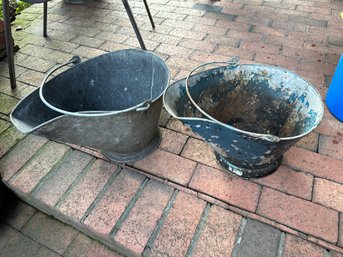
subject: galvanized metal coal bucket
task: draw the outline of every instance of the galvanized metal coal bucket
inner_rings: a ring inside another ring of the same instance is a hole
[[[89,147],[100,151],[114,162],[131,162],[145,157],[158,147],[161,137],[158,127],[158,122],[162,104],[162,94],[169,82],[169,71],[164,61],[157,56],[149,52],[131,49],[113,52],[102,55],[78,64],[80,58],[74,58],[65,64],[58,66],[48,73],[40,88],[30,94],[15,107],[11,114],[11,122],[23,133],[31,133],[54,140]],[[48,81],[48,77],[55,71],[69,63],[76,64]]]
[[[309,83],[292,72],[276,67],[261,65],[245,64],[239,65],[237,58],[227,63],[213,63],[216,67],[195,73],[209,64],[200,65],[191,72],[189,76],[170,85],[166,90],[163,97],[165,107],[170,114],[180,120],[212,147],[218,162],[226,171],[245,178],[256,178],[265,176],[272,173],[280,164],[283,153],[300,139],[314,130],[322,118],[323,114],[323,105],[321,97],[315,88]]]

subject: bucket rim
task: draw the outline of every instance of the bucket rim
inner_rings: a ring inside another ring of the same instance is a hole
[[[43,103],[49,108],[55,111],[64,115],[67,115],[79,117],[92,117],[107,116],[119,114],[132,111],[144,111],[149,109],[151,104],[155,103],[159,99],[160,99],[163,94],[168,86],[170,82],[171,77],[170,70],[165,61],[161,57],[154,53],[150,51],[137,49],[121,49],[123,50],[114,51],[99,55],[81,63],[87,63],[91,61],[96,58],[107,55],[111,55],[116,54],[122,52],[133,52],[146,53],[152,56],[161,62],[164,67],[166,71],[166,75],[167,79],[165,88],[159,95],[152,99],[147,99],[141,102],[136,105],[122,110],[110,111],[84,111],[72,112],[61,109],[54,106],[46,101],[43,96],[42,88],[46,81],[49,76],[56,70],[65,65],[65,64],[60,65],[53,68],[51,70],[46,76],[41,83],[40,87],[38,89],[40,98]],[[16,108],[21,101],[15,106]],[[64,71],[58,75],[66,72]]]
[[[264,134],[251,132],[236,128],[230,125],[221,122],[213,118],[213,120],[207,118],[185,117],[174,115],[174,112],[170,109],[168,104],[166,104],[166,92],[173,86],[179,82],[187,79],[187,76],[174,82],[166,87],[163,94],[163,104],[166,109],[171,116],[182,121],[187,120],[199,120],[209,122],[220,125],[224,127],[243,134],[260,139],[265,140],[272,142],[287,141],[301,138],[307,135],[317,128],[321,121],[324,115],[324,105],[323,100],[319,92],[315,86],[307,80],[300,76],[294,72],[280,67],[270,65],[258,64],[239,64],[236,66],[257,66],[276,69],[287,72],[298,77],[302,80],[306,82],[314,91],[320,100],[321,110],[319,115],[318,120],[314,126],[310,130],[298,135],[289,137],[281,137],[270,134]],[[213,69],[220,68],[218,67]]]

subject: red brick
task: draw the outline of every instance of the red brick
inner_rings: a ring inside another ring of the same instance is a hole
[[[336,252],[330,251],[331,257],[343,257],[343,254]]]
[[[29,205],[21,201],[17,202],[13,208],[6,208],[6,213],[2,213],[6,215],[2,215],[3,220],[12,227],[19,231],[27,222],[36,212],[36,209],[35,209]]]
[[[40,247],[38,243],[19,232],[8,226],[4,224],[1,224],[0,242],[1,256],[15,257],[19,257],[36,256],[35,254]]]
[[[161,128],[162,136],[162,140],[160,145],[159,148],[166,151],[179,155],[184,147],[188,138],[189,137],[185,135],[168,129]]]
[[[315,51],[327,53],[332,54],[340,54],[341,52],[341,47],[330,45],[326,45],[315,43],[309,42],[305,42],[304,45],[304,49],[315,50]]]
[[[167,129],[168,128],[175,131],[179,132],[188,136],[194,137],[198,137],[192,132],[192,130],[184,125],[183,125],[181,121],[172,117],[169,121],[167,125]],[[189,71],[182,71],[182,77],[187,76],[189,73]]]
[[[323,53],[310,50],[307,50],[298,48],[284,47],[282,51],[282,53],[284,56],[291,57],[300,58],[300,57],[305,59],[315,61],[325,62],[325,54],[323,54]]]
[[[259,52],[263,53],[274,54],[279,54],[281,50],[281,46],[275,45],[266,44],[253,42],[254,41],[243,41],[241,45],[240,44],[240,48],[246,50]]]
[[[150,256],[184,256],[188,248],[194,234],[196,228],[201,216],[206,203],[203,201],[194,197],[181,192],[179,192],[176,198],[175,202],[166,219],[153,245]]]
[[[117,168],[117,166],[109,163],[102,160],[98,159],[93,164],[86,172],[79,182],[73,187],[71,191],[63,201],[58,208],[62,213],[76,220],[80,220],[84,214],[90,206],[104,186],[107,181]]]
[[[311,133],[307,135],[296,143],[296,146],[309,150],[315,152],[317,152],[318,147],[318,143],[319,137],[318,133],[314,132],[311,132]]]
[[[340,55],[334,54],[327,54],[327,62],[333,64],[337,65],[340,58]]]
[[[41,180],[57,163],[67,152],[70,148],[64,145],[53,142],[50,142],[44,146],[27,165],[22,168],[18,175],[14,177],[10,180],[10,184],[15,187],[20,191],[26,193],[30,193]]]
[[[187,39],[182,39],[179,43],[179,45],[187,48],[194,49],[206,52],[212,52],[216,47],[216,43],[209,42],[205,41],[198,41]]]
[[[185,19],[186,15],[184,14],[177,14],[173,12],[167,12],[162,11],[158,12],[155,16],[155,17],[171,19],[179,20],[181,21]]]
[[[230,30],[244,31],[248,31],[250,29],[251,25],[247,23],[238,22],[230,21],[224,19],[222,20],[218,20],[215,26],[228,28]]]
[[[296,9],[297,10],[305,12],[308,12],[318,14],[325,14],[330,15],[331,13],[331,12],[330,8],[322,8],[310,6],[306,6],[298,5]]]
[[[253,26],[252,31],[261,35],[267,35],[281,37],[285,37],[285,36],[287,33],[287,31],[282,29],[273,28],[264,26],[260,26],[257,25]]]
[[[193,9],[187,8],[178,7],[180,8],[176,8],[174,12],[177,13],[185,14],[189,16],[203,17],[202,16],[204,15],[205,11]]]
[[[232,176],[226,172],[202,165],[198,165],[198,166],[193,176],[189,187],[200,192],[205,193],[221,200],[228,203],[252,212],[256,211],[256,207],[260,191],[260,186],[247,180]]]
[[[285,241],[284,252],[283,257],[295,257],[299,256],[304,257],[324,257],[324,249],[306,241],[303,239],[288,234],[286,237]]]
[[[332,243],[336,243],[338,235],[337,231],[338,223],[338,213],[332,210],[308,201],[288,195],[272,189],[264,188],[261,197],[257,211],[258,214],[271,219],[280,223],[301,231],[301,232],[312,235]]]
[[[43,139],[43,138],[32,135],[28,135],[5,156],[7,157],[2,158],[0,162],[0,169],[2,177],[4,180],[8,181],[36,152],[40,148],[47,142],[47,139]]]
[[[66,249],[75,237],[77,235],[78,231],[56,220],[55,219],[40,212],[37,212],[23,228],[22,232],[37,242],[51,249],[59,254],[63,254]]]
[[[170,35],[172,35],[185,38],[192,39],[200,41],[203,40],[206,35],[206,32],[192,31],[187,29],[179,28],[174,28],[170,33]]]
[[[187,159],[167,152],[162,150],[157,149],[154,153],[147,157],[134,163],[134,167],[164,178],[175,182],[182,185],[187,185],[190,180],[196,165],[196,163]]]
[[[335,251],[343,253],[343,248],[340,247],[328,242],[317,238],[312,236],[307,236],[307,241],[311,242],[330,251]]]
[[[191,70],[195,67],[201,63],[199,62],[198,62],[184,58],[172,56],[167,60],[167,64],[170,66],[180,68],[180,69]]]
[[[161,24],[164,25],[171,27],[187,29],[190,29],[194,27],[195,23],[191,22],[183,21],[179,21],[172,19],[167,19]]]
[[[66,159],[63,164],[62,164],[51,173],[50,173],[48,178],[33,192],[33,195],[40,200],[50,207],[54,207],[63,195],[79,175],[92,160],[91,156],[78,151],[74,150]]]
[[[298,64],[298,68],[299,70],[310,71],[315,72],[322,73],[325,75],[331,75],[334,73],[336,65],[326,63],[318,62],[314,62],[311,60],[305,60]]]
[[[322,85],[323,85],[325,78],[323,73],[319,73],[308,71],[303,71],[297,70],[296,73],[297,74],[303,78],[307,80],[311,83],[317,86]]]
[[[243,59],[253,60],[254,55],[255,56],[254,52],[241,49],[224,45],[218,45],[214,53],[218,54],[222,54],[228,57],[232,57],[239,56],[240,59]],[[242,60],[239,62],[243,64]]]
[[[0,135],[0,157],[1,157],[25,136],[23,134],[19,132],[12,126],[13,127],[10,127],[6,130]],[[1,110],[0,112],[1,114]]]
[[[264,38],[264,42],[270,44],[274,45],[278,45],[287,46],[293,48],[302,48],[303,44],[303,40],[300,40],[292,38],[288,36],[282,36],[266,35]]]
[[[274,20],[271,25],[272,27],[277,28],[284,29],[290,31],[294,31],[305,32],[307,27],[307,25],[306,24],[291,22],[292,21],[287,22]]]
[[[277,55],[260,53],[257,53],[256,58],[255,56],[255,61],[260,63],[273,65],[285,68],[290,69],[297,66],[298,62],[299,62],[300,58],[294,58]]]
[[[321,122],[317,128],[315,130],[321,134],[327,135],[333,137],[342,137],[343,135],[343,123],[337,120],[330,112],[325,105],[324,112],[324,116]]]
[[[266,177],[255,180],[256,182],[266,186],[271,187],[280,191],[310,200],[312,195],[313,176],[302,172],[297,172],[285,166],[281,165],[277,170],[277,171],[270,175]]]
[[[135,204],[135,205],[117,233],[114,238],[115,242],[126,249],[130,249],[133,255],[137,256],[141,256],[148,241],[155,228],[158,221],[162,215],[172,194],[173,190],[172,188],[152,180],[151,179],[142,193],[142,194]]]
[[[224,7],[225,10],[227,7],[228,13],[231,9],[232,10],[242,9],[244,5],[243,3],[238,3],[226,2],[222,2],[221,1],[220,6]]]
[[[118,220],[123,213],[126,207],[130,202],[135,194],[138,190],[144,180],[145,177],[129,170],[124,169],[116,178],[113,183],[88,216],[84,222],[91,230],[100,235],[107,236],[111,231]]]
[[[228,46],[235,47],[235,48],[239,46],[241,40],[236,38],[232,38],[227,36],[214,35],[210,34],[203,40],[206,42],[216,43],[222,45]]]
[[[313,201],[327,207],[331,208],[340,212],[343,212],[343,185],[323,179],[317,178],[315,178],[314,184],[314,188]]]
[[[250,15],[248,16],[240,16],[235,19],[235,21],[245,23],[256,25],[260,25],[267,26],[269,25],[271,20],[268,18],[250,16]]]
[[[215,26],[200,24],[196,24],[192,29],[192,31],[201,32],[205,32],[209,34],[211,34],[217,36],[223,36],[227,34],[228,28],[226,28]]]
[[[230,205],[221,201],[217,199],[202,193],[197,193],[197,197],[206,201],[207,202],[220,207],[225,209],[229,209],[230,207]]]
[[[198,241],[197,241],[193,256],[230,256],[232,252],[237,234],[239,229],[241,220],[241,216],[232,212],[227,211],[221,208],[216,206],[212,206],[209,213],[206,223]]]
[[[326,155],[339,159],[343,160],[343,138],[336,137],[336,138],[331,137],[322,135],[320,136],[319,145],[319,153],[325,155]]]
[[[310,173],[316,176],[329,179],[343,184],[343,172],[342,174],[343,160],[338,160],[334,158],[326,156],[299,148],[293,147],[284,154],[283,163],[294,168],[294,169],[299,170]]]
[[[185,20],[183,21],[198,23],[200,24],[213,25],[215,24],[217,20],[214,18],[201,17],[193,16],[187,16]],[[178,1],[176,1],[179,3],[182,3]]]
[[[201,140],[190,138],[184,148],[181,154],[181,156],[188,158],[197,162],[199,162],[218,169],[222,168],[217,164],[215,156],[211,148],[208,144]]]
[[[101,257],[110,256],[115,256],[119,257],[123,255],[121,255],[115,252],[111,251],[106,248],[101,244],[96,241],[91,239],[84,235],[80,233],[79,233],[70,245],[64,254],[65,257],[93,257],[97,256]],[[111,253],[114,255],[109,255]]]
[[[190,55],[190,59],[193,60],[198,61],[202,63],[211,62],[224,62],[228,61],[229,57],[223,54],[217,55],[219,54],[212,53],[208,53],[201,51],[196,50]],[[213,66],[208,66],[209,68],[213,68]]]
[[[177,46],[169,44],[162,43],[156,48],[156,52],[164,53],[165,54],[170,55],[183,57],[187,57],[191,54],[193,50],[181,46]]]
[[[238,31],[233,30],[229,30],[228,34],[226,35],[229,37],[231,37],[244,40],[250,41],[254,41],[258,42],[262,41],[263,37],[263,35],[259,33],[250,32]]]

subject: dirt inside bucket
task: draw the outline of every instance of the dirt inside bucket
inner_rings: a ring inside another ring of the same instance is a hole
[[[276,136],[282,136],[294,134],[294,127],[287,123],[292,108],[292,104],[282,99],[277,99],[274,95],[257,93],[250,90],[246,85],[242,86],[234,87],[234,90],[228,91],[228,86],[224,85],[216,88],[216,92],[210,89],[202,92],[200,96],[197,99],[197,104],[207,113],[215,119],[223,123],[245,131],[263,134],[272,134]],[[200,112],[195,115],[201,115]]]

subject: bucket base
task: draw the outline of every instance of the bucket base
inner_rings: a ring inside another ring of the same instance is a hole
[[[136,161],[144,158],[152,153],[159,145],[161,141],[161,133],[158,129],[158,132],[155,137],[148,146],[141,150],[133,153],[126,154],[122,154],[110,152],[102,152],[103,156],[104,155],[113,162],[118,163],[132,163]]]
[[[244,178],[257,178],[264,177],[271,174],[278,168],[281,163],[282,159],[282,157],[281,157],[274,162],[269,164],[268,166],[261,168],[250,169],[242,168],[236,166],[229,162],[226,158],[219,154],[215,152],[214,152],[218,163],[225,171],[233,175],[238,176]]]

